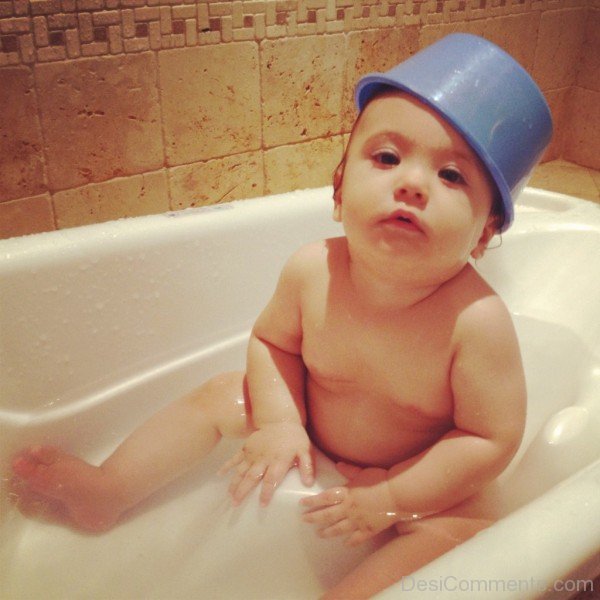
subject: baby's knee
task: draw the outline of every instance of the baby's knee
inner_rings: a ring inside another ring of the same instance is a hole
[[[244,371],[232,371],[217,374],[206,381],[201,385],[198,391],[213,397],[222,397],[234,395],[239,395],[244,385],[245,375]]]
[[[223,436],[240,437],[249,433],[250,412],[245,381],[245,372],[226,372],[218,375],[210,379],[190,395],[189,399],[198,406],[216,427]]]

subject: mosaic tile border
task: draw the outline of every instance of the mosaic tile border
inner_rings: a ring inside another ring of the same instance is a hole
[[[14,0],[0,0],[0,66],[49,62],[92,56],[111,55],[239,41],[249,41],[392,27],[402,25],[426,25],[474,20],[538,10],[547,10],[596,5],[597,0],[253,0]]]

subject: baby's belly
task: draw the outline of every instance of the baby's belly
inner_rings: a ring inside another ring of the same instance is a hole
[[[388,398],[366,397],[364,393],[358,394],[347,386],[343,390],[328,386],[324,388],[308,376],[307,390],[308,429],[312,440],[321,450],[335,460],[350,462],[363,466],[373,466],[388,468],[417,454],[433,444],[452,427],[451,418],[433,418],[402,409],[401,405]]]

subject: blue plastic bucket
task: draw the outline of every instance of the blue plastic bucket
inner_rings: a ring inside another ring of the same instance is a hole
[[[470,34],[451,34],[419,52],[385,73],[374,73],[361,78],[354,93],[358,109],[362,110],[370,98],[391,86],[409,93],[439,112],[465,139],[487,168],[495,183],[502,199],[505,215],[503,231],[509,227],[514,217],[513,200],[523,188],[532,170],[540,159],[552,136],[552,122],[549,107],[540,90],[528,73],[508,54],[487,40]]]

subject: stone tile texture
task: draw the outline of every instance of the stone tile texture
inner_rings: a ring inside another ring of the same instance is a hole
[[[79,188],[57,192],[54,197],[57,225],[58,229],[129,217],[160,213],[169,210],[169,206],[166,174],[161,171],[127,177],[123,177],[100,183],[94,183]]]
[[[569,127],[565,133],[563,153],[567,160],[595,169],[600,169],[600,92],[579,87],[573,87],[569,96],[567,112],[569,117]]]
[[[46,193],[39,195],[17,200],[8,201],[0,203],[0,239],[47,231],[55,229],[53,211],[50,195]]]
[[[215,204],[231,200],[250,198],[264,195],[264,170],[262,153],[256,151],[170,168],[169,173],[170,195],[172,199],[172,210]]]
[[[313,36],[261,42],[262,58],[261,81],[263,116],[264,146],[270,148],[284,144],[333,135],[341,131],[342,89],[341,83],[345,62],[345,37],[341,35]]]
[[[36,65],[35,72],[42,127],[44,135],[49,187],[51,191],[75,188],[93,182],[99,182],[118,177],[143,173],[163,166],[163,156],[158,89],[156,83],[156,62],[152,52],[135,55],[83,59],[66,63],[52,63]]]
[[[342,136],[334,136],[291,145],[281,146],[265,151],[266,194],[282,193],[294,189],[303,189],[323,186],[331,184],[334,172],[342,157],[344,148]]]
[[[577,67],[583,50],[582,43],[585,38],[587,11],[582,9],[559,11],[549,11],[541,15],[533,76],[543,90],[571,86],[576,83],[577,75]]]
[[[173,166],[235,154],[246,151],[259,149],[261,145],[261,124],[258,55],[257,44],[247,42],[169,50],[159,54],[159,84],[161,91],[167,165]]]
[[[38,114],[38,107],[30,69],[23,67],[12,67],[0,70],[0,200],[9,200],[36,195],[46,190],[42,149],[42,137]]]

